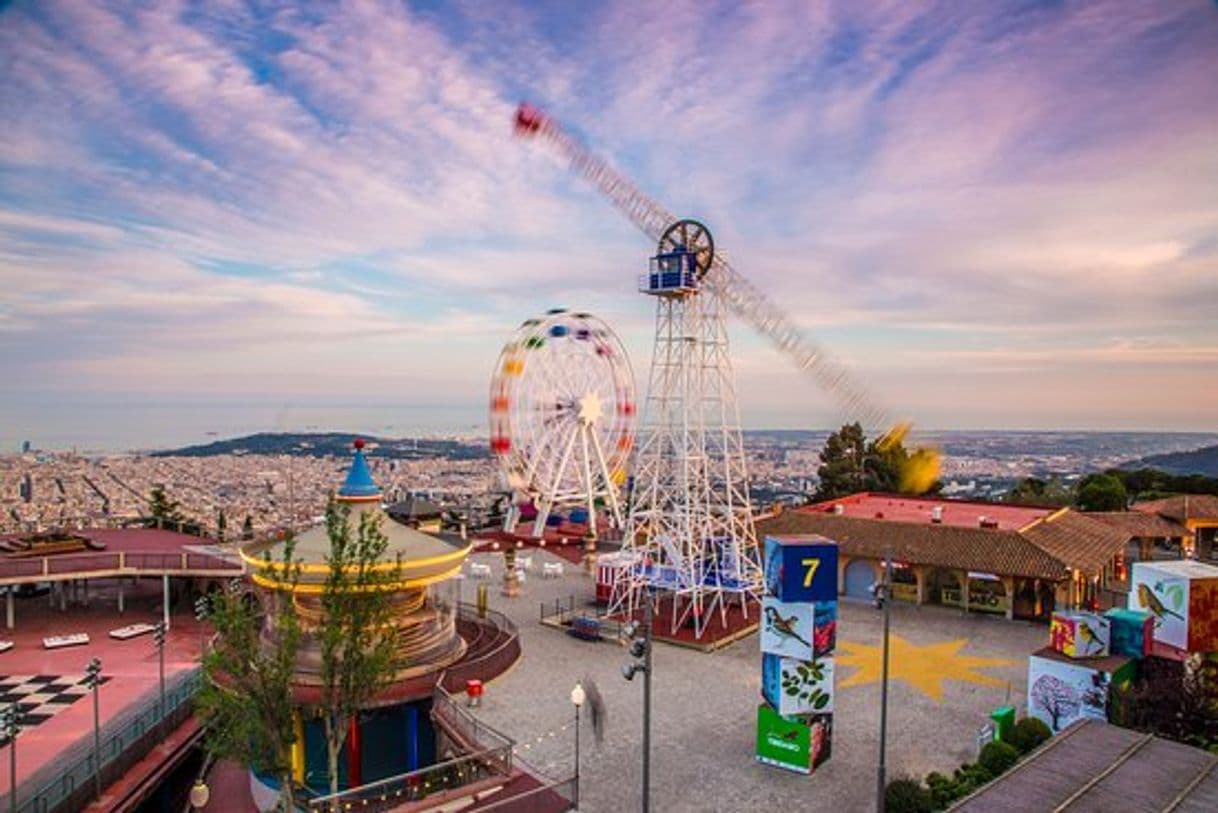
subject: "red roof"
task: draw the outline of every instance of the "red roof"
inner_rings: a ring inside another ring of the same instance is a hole
[[[986,526],[1006,530],[1018,530],[1052,514],[1057,509],[979,501],[970,501],[865,492],[855,494],[796,509],[803,512],[836,513],[835,506],[841,506],[840,515],[855,518],[896,520],[902,522],[932,524],[935,507],[940,509],[941,521],[935,524],[974,528],[979,527],[982,518],[998,524]]]

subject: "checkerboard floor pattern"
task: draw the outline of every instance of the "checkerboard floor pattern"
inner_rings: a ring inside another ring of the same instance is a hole
[[[16,702],[19,712],[19,726],[24,730],[39,725],[90,692],[83,674],[75,675],[24,675],[0,676],[0,708]],[[0,745],[8,739],[0,732]],[[105,684],[110,678],[103,676],[100,681]]]

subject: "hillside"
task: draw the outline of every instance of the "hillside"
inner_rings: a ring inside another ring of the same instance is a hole
[[[375,449],[376,456],[385,459],[425,459],[436,458],[459,459],[476,459],[486,457],[488,453],[484,445],[465,443],[456,440],[379,438],[351,433],[259,433],[242,437],[215,441],[210,443],[156,452],[153,456],[203,457],[234,454],[287,455],[314,457],[342,456],[350,454],[351,444],[356,437],[362,437]]]
[[[1218,477],[1218,444],[1189,451],[1169,453],[1148,456],[1124,467],[1130,469],[1144,467],[1157,469],[1179,475],[1199,474],[1210,477]]]

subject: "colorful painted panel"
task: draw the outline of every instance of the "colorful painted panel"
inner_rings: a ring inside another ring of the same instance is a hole
[[[818,714],[806,719],[786,719],[763,703],[758,709],[758,721],[756,747],[756,758],[760,762],[800,773],[808,774],[827,760],[831,754],[833,714]]]
[[[838,574],[837,546],[827,540],[814,542],[798,538],[784,539],[765,537],[765,576],[768,593],[785,602],[836,601]]]
[[[834,601],[818,601],[813,604],[814,623],[813,640],[815,657],[819,659],[832,653],[836,645],[837,614],[838,602]]]
[[[1189,622],[1189,630],[1188,651],[1207,653],[1218,651],[1218,579],[1191,580],[1190,588],[1188,616]]]
[[[1188,650],[1188,633],[1189,583],[1186,578],[1152,567],[1147,563],[1134,563],[1129,598],[1129,609],[1145,611],[1153,615],[1153,636],[1155,640],[1182,650]]]
[[[763,652],[807,661],[814,659],[813,638],[814,622],[814,606],[809,603],[787,603],[771,597],[764,597],[762,607],[761,630],[761,648]]]
[[[1105,616],[1110,621],[1110,649],[1112,654],[1140,659],[1149,655],[1153,638],[1153,628],[1154,616],[1147,612],[1117,608],[1106,611]]]
[[[1109,655],[1110,629],[1110,622],[1108,618],[1091,613],[1055,613],[1052,618],[1050,629],[1050,647],[1054,650],[1070,657],[1077,658],[1102,657]]]
[[[1070,661],[1044,656],[1034,655],[1029,658],[1027,713],[1045,722],[1054,733],[1060,732],[1078,719],[1087,718],[1106,720],[1109,691],[1116,672],[1119,681],[1127,681],[1132,662],[1126,659],[1118,659],[1110,671],[1092,668],[1086,661]]]
[[[822,658],[816,661],[804,661],[767,654],[763,658],[762,693],[767,702],[783,716],[833,712],[834,662],[832,658]]]

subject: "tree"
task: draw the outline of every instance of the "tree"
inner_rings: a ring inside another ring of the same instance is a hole
[[[321,595],[321,617],[315,634],[321,647],[322,717],[326,740],[331,794],[338,793],[338,760],[352,720],[357,719],[362,708],[394,679],[400,666],[394,604],[389,600],[401,577],[401,560],[384,561],[389,541],[381,529],[382,515],[361,511],[357,528],[352,531],[349,507],[331,500],[327,508],[326,521],[331,550],[326,558],[327,574]]]
[[[1043,675],[1034,682],[1030,695],[1031,704],[1049,715],[1053,732],[1060,731],[1060,723],[1074,717],[1080,711],[1081,699],[1077,691],[1064,681],[1051,675]]]
[[[1077,493],[1077,504],[1083,511],[1124,511],[1128,505],[1128,494],[1121,480],[1111,474],[1103,473],[1089,475],[1080,481]]]
[[[176,501],[170,500],[163,484],[157,484],[151,489],[148,504],[149,514],[157,527],[172,527],[179,526],[186,521],[180,510],[180,504]]]
[[[860,423],[845,424],[836,432],[830,435],[820,453],[821,464],[818,470],[819,484],[812,501],[824,501],[862,491],[897,492],[902,490],[902,473],[912,457],[901,442],[883,445],[877,440],[867,441]]]
[[[225,512],[221,509],[218,514],[217,521],[217,541],[223,543],[225,539],[227,523]]]
[[[205,727],[206,747],[216,757],[230,759],[276,777],[280,785],[279,810],[295,812],[290,751],[295,739],[292,696],[291,691],[300,639],[300,630],[291,595],[299,578],[299,564],[294,558],[294,542],[286,539],[280,560],[274,561],[267,554],[260,568],[280,588],[268,588],[259,607],[240,587],[212,595],[210,617],[216,633],[213,644],[203,659],[203,682],[196,699],[196,710]]]
[[[1057,507],[1069,506],[1073,501],[1074,495],[1070,488],[1059,479],[1055,477],[1045,480],[1034,477],[1027,477],[1020,481],[1007,492],[1003,499],[1005,502]]]

